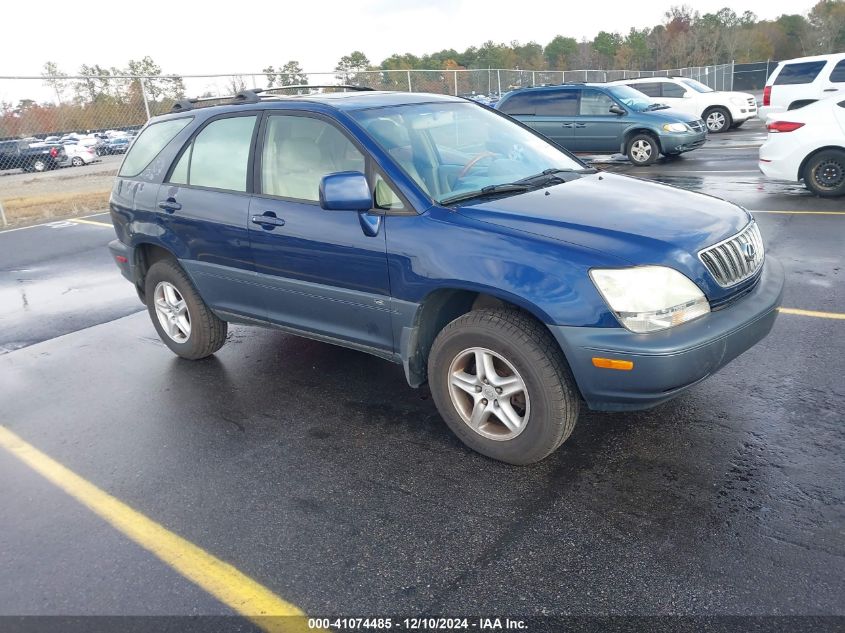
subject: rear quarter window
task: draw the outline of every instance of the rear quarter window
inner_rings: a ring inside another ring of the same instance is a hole
[[[124,177],[131,177],[138,176],[179,132],[190,123],[193,117],[185,117],[158,122],[146,127],[136,139],[126,156],[121,167],[118,175]]]
[[[845,82],[845,59],[838,62],[832,71],[830,77],[830,81],[838,83]]]
[[[774,85],[787,85],[806,84],[814,81],[826,64],[826,61],[815,61],[811,62],[804,62],[785,65],[775,79]]]

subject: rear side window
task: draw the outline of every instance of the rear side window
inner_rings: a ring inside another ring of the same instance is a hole
[[[504,113],[510,115],[535,115],[535,108],[533,95],[525,93],[521,94],[516,94],[506,99],[500,109]]]
[[[669,98],[679,98],[683,97],[686,92],[686,90],[680,86],[674,83],[670,82],[661,82],[662,88],[662,96]]]
[[[830,81],[838,83],[845,82],[845,59],[837,63],[830,75]]]
[[[558,91],[549,91],[536,94],[534,98],[535,106],[535,114],[538,116],[572,116],[577,115],[578,109],[578,99],[580,90],[560,90]]]
[[[218,119],[205,126],[186,149],[173,169],[169,181],[175,184],[221,189],[239,192],[246,192],[249,153],[256,120],[255,115]]]
[[[826,63],[825,61],[812,61],[785,65],[775,79],[774,85],[787,85],[804,84],[813,82],[824,67]]]
[[[661,84],[658,82],[644,82],[642,83],[633,83],[628,86],[643,93],[650,97],[661,97]]]
[[[119,172],[119,176],[132,177],[139,175],[177,134],[192,121],[192,116],[158,122],[146,127],[142,133],[138,136],[125,158]]]

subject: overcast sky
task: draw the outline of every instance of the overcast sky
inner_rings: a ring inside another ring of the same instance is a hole
[[[673,0],[603,0],[599,2],[574,2],[570,0],[380,0],[193,2],[186,0],[143,0],[134,3],[96,0],[56,0],[24,1],[7,0],[3,7],[3,51],[0,61],[0,75],[36,75],[48,59],[56,61],[63,71],[73,75],[82,63],[124,67],[128,59],[150,55],[169,74],[258,72],[269,63],[277,66],[291,59],[298,60],[307,72],[331,71],[341,56],[357,49],[363,51],[374,64],[395,52],[420,54],[446,48],[461,50],[488,40],[546,43],[556,35],[592,38],[599,30],[627,32],[631,26],[642,27],[658,24]],[[703,14],[730,4],[738,13],[748,8],[762,18],[774,18],[783,13],[807,12],[814,0],[746,0],[735,5],[727,0],[698,0],[687,2]]]

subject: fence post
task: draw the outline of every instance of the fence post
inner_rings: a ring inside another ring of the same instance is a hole
[[[561,71],[561,84],[564,84],[565,82],[565,71]]]
[[[532,69],[532,87],[535,87],[536,85],[536,71],[533,71]]]
[[[412,93],[412,85],[411,74],[410,70],[405,71],[407,75],[408,91]]]
[[[458,71],[454,69],[453,73],[454,77],[454,93],[456,97],[458,94]]]
[[[2,226],[5,227],[8,225],[7,219],[5,213],[3,206],[2,201],[0,201],[0,221],[2,222]]]
[[[142,94],[147,120],[151,118],[150,110],[146,90],[144,83],[144,78],[139,78],[138,80],[140,84]]]
[[[731,67],[731,78],[729,90],[733,90],[734,86],[735,70],[735,60],[732,60]]]
[[[497,79],[498,95],[500,98],[502,93],[501,88],[501,80],[500,69],[497,69]]]

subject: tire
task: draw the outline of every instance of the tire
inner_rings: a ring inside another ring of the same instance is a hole
[[[806,187],[815,194],[824,197],[836,197],[845,195],[845,150],[823,150],[810,157],[803,170],[803,176]]]
[[[49,167],[46,161],[38,159],[31,163],[31,170],[35,172],[43,172],[49,169]]]
[[[80,157],[76,157],[72,158],[71,163],[74,166],[80,166],[84,165],[84,160]]]
[[[162,260],[153,264],[148,271],[145,280],[145,293],[149,315],[161,339],[176,355],[189,360],[198,360],[214,354],[225,343],[227,331],[227,323],[218,318],[205,303],[182,268],[174,260]],[[178,315],[171,330],[165,328],[165,323],[170,322],[164,312]],[[173,306],[183,308],[174,311]],[[173,290],[176,294],[170,294],[169,289]]]
[[[732,118],[730,113],[726,108],[717,106],[706,110],[703,116],[707,128],[710,133],[722,133],[730,130],[732,123]]]
[[[546,328],[523,312],[506,309],[481,309],[466,314],[449,323],[437,336],[431,348],[428,363],[429,384],[435,404],[450,429],[470,448],[488,457],[511,464],[522,465],[538,462],[552,453],[571,435],[579,414],[580,399],[560,349]],[[479,376],[476,359],[488,357],[496,379]],[[515,393],[505,401],[495,387],[508,390],[508,382]],[[511,412],[511,424],[507,427],[493,410],[505,416]],[[474,413],[481,413],[473,429]]]
[[[630,162],[636,166],[647,166],[653,164],[659,156],[660,152],[659,146],[657,141],[651,134],[641,133],[634,136],[629,140],[626,151],[627,156]]]

